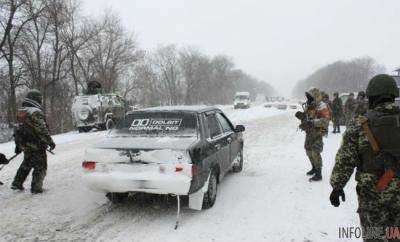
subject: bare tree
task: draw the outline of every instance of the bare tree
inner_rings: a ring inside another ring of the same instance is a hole
[[[169,105],[176,105],[181,103],[182,92],[182,88],[181,75],[178,56],[178,51],[175,45],[168,45],[166,46],[159,46],[155,52],[153,56],[153,63],[157,73],[159,74],[161,86],[165,91],[163,92],[164,96],[164,101]]]
[[[333,92],[353,92],[365,90],[370,79],[370,78],[378,73],[385,73],[385,68],[377,63],[375,60],[370,57],[362,57],[360,58],[355,58],[349,61],[338,61],[323,67],[317,70],[305,79],[297,83],[293,91],[293,96],[299,97],[304,95],[304,92],[312,86],[320,88],[330,93]]]
[[[44,5],[42,1],[39,2],[35,1],[35,4],[32,0],[18,1],[14,1],[10,0],[12,1],[7,1],[10,8],[10,16],[12,16],[11,24],[11,28],[6,26],[4,32],[8,34],[5,35],[5,40],[1,49],[2,56],[5,60],[7,64],[8,68],[8,80],[9,84],[8,113],[9,122],[15,121],[16,117],[16,88],[20,85],[19,81],[21,76],[21,72],[17,72],[22,69],[16,66],[15,60],[16,58],[16,49],[22,32],[27,24],[38,17],[44,9]]]

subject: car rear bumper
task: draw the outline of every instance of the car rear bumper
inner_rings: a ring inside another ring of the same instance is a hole
[[[178,174],[162,174],[153,172],[141,173],[130,173],[118,171],[114,171],[112,172],[89,172],[84,174],[84,179],[90,189],[94,191],[107,193],[112,192],[120,193],[127,192],[140,192],[156,194],[165,194],[188,195],[191,183],[191,179],[186,176]]]

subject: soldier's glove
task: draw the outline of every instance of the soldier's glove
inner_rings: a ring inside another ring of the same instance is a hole
[[[342,202],[345,202],[345,194],[343,190],[344,189],[333,189],[333,190],[330,195],[330,200],[331,204],[335,207],[338,207],[340,205],[340,201],[339,199],[341,196]]]
[[[304,112],[298,111],[295,113],[295,117],[300,120],[302,120],[306,117],[305,116]]]
[[[0,153],[0,164],[8,164],[9,162],[9,161],[4,154]]]
[[[56,146],[57,145],[53,142],[49,144],[50,151],[54,150]]]

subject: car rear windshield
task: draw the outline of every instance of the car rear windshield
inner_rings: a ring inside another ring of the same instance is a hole
[[[114,134],[133,136],[197,136],[197,117],[194,113],[182,112],[172,112],[168,111],[162,112],[153,112],[155,111],[147,112],[140,111],[129,114],[118,124]]]

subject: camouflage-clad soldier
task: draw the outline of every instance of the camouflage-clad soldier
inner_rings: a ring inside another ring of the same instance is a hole
[[[356,117],[359,116],[366,114],[366,113],[368,109],[368,101],[366,97],[366,95],[364,91],[360,91],[357,96],[356,102],[355,115]]]
[[[354,98],[354,94],[352,93],[351,93],[345,103],[344,107],[344,111],[346,122],[346,126],[348,126],[351,120],[354,118],[356,106],[356,102]]]
[[[323,135],[328,127],[329,122],[330,118],[330,112],[327,104],[322,101],[322,97],[319,90],[316,88],[312,88],[306,93],[307,101],[307,105],[304,113],[300,112],[296,112],[296,117],[302,120],[301,121],[300,128],[306,132],[305,145],[306,153],[311,163],[312,169],[306,175],[315,175],[309,181],[317,181],[322,180],[321,170],[322,168],[322,159],[321,155],[323,148]]]
[[[333,129],[333,133],[340,133],[340,122],[343,117],[343,106],[342,101],[339,97],[339,95],[336,91],[334,94],[334,98],[332,102],[332,113]]]
[[[24,159],[18,170],[13,182],[11,188],[15,190],[24,190],[23,184],[32,169],[33,169],[32,177],[31,190],[32,193],[43,193],[43,182],[46,175],[47,167],[47,159],[46,150],[49,146],[51,151],[55,148],[55,144],[49,134],[41,104],[42,104],[42,94],[37,90],[31,90],[23,101],[22,108],[18,110],[18,120],[19,124],[14,133],[16,146],[15,153],[19,153],[24,152]]]
[[[339,197],[344,201],[345,196],[343,189],[350,178],[355,168],[357,168],[356,175],[357,187],[357,191],[359,206],[358,210],[360,221],[364,231],[375,228],[382,228],[382,231],[389,227],[400,226],[400,174],[399,170],[400,150],[400,109],[394,105],[395,98],[399,96],[399,90],[393,78],[387,75],[378,75],[371,79],[367,89],[367,95],[369,99],[369,110],[364,117],[356,118],[345,132],[342,145],[339,150],[336,157],[336,163],[333,169],[330,180],[333,190],[330,196],[331,203],[336,207],[340,205]],[[381,238],[377,239],[370,238],[366,238],[365,241],[388,241]],[[394,179],[385,175],[390,171],[394,171]],[[386,181],[383,186],[381,181]]]
[[[332,114],[332,103],[331,101],[328,93],[322,91],[321,93],[322,99],[323,102],[325,103],[329,110],[330,116],[329,114],[330,118]],[[327,138],[328,135],[329,123],[330,120],[328,120],[327,128],[325,130],[324,134]]]

